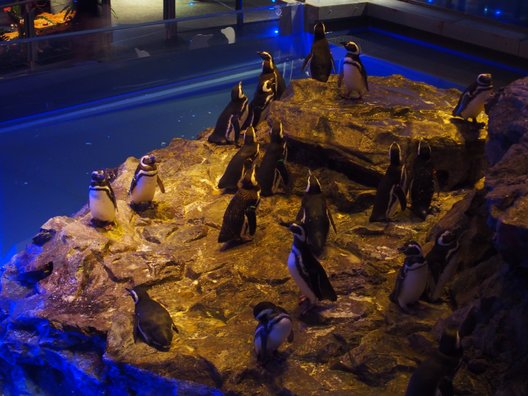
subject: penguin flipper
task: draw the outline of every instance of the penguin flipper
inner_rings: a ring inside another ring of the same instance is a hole
[[[178,329],[174,323],[172,323],[172,330],[177,333],[179,334],[179,330]]]
[[[301,70],[304,71],[308,63],[309,63],[313,56],[312,52],[310,52],[306,57],[303,62]]]
[[[344,76],[343,71],[341,71],[338,78],[337,84],[338,88],[340,88],[342,84],[343,78]]]
[[[403,211],[406,209],[407,203],[406,195],[403,190],[401,186],[397,186],[394,190],[394,193],[399,201],[402,211]]]
[[[161,192],[164,193],[165,193],[165,189],[164,184],[162,180],[158,175],[157,177],[157,183],[159,187]]]
[[[108,192],[109,192],[109,196],[113,204],[115,209],[117,210],[118,209],[116,199],[115,194],[112,188],[110,183],[108,182],[107,181],[107,185],[109,189]]]
[[[329,209],[327,207],[326,212],[327,216],[334,231],[337,235],[337,231],[335,223],[333,218]]]
[[[294,341],[294,334],[293,329],[292,329],[287,339],[288,342],[290,343]]]
[[[360,70],[365,86],[367,90],[368,91],[369,91],[368,80],[368,76],[365,68],[361,62],[361,70]]]
[[[254,235],[256,231],[257,222],[256,219],[256,205],[248,207],[245,211],[245,216],[247,219],[248,224],[249,232],[250,235]]]
[[[333,57],[331,53],[330,55],[331,64],[332,68],[331,69],[334,74],[336,73],[336,71],[335,62]]]
[[[237,116],[233,116],[232,124],[234,131],[234,139],[235,145],[238,144],[239,139],[241,130],[240,122],[240,118]]]
[[[137,184],[137,179],[135,174],[134,177],[132,179],[131,184],[129,189],[128,194],[129,195],[133,192]]]
[[[279,172],[284,184],[284,188],[285,187],[289,184],[289,174],[287,169],[285,165],[285,161],[284,159],[277,161],[277,165],[276,167]]]

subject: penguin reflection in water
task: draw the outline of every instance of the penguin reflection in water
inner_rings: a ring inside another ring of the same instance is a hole
[[[406,255],[403,265],[400,270],[396,280],[393,292],[389,296],[390,300],[399,306],[405,313],[410,313],[408,305],[414,304],[418,301],[425,289],[428,276],[428,270],[427,263],[423,255],[421,247],[419,243],[415,241],[410,241],[399,250]]]
[[[405,166],[401,164],[401,151],[400,146],[396,143],[392,143],[389,150],[389,155],[390,163],[385,174],[381,180],[378,186],[371,215],[369,221],[372,222],[386,222],[391,220],[397,209],[398,201],[402,211],[405,210],[407,204],[406,195],[404,191],[406,183],[406,177]]]
[[[254,237],[256,231],[257,223],[256,211],[260,201],[260,187],[257,182],[255,176],[255,165],[252,161],[250,164],[246,164],[246,171],[242,180],[240,181],[238,190],[229,203],[224,214],[222,225],[218,239],[218,243],[228,243],[225,248],[232,244],[242,243],[251,241]]]
[[[168,351],[171,346],[173,336],[173,332],[178,332],[168,311],[159,303],[155,300],[151,299],[144,287],[136,287],[127,290],[131,295],[135,303],[135,328],[139,333],[147,344],[161,351]]]
[[[414,372],[411,377],[406,391],[405,396],[442,396],[455,395],[452,382],[461,363],[463,352],[460,343],[460,336],[457,328],[453,327],[447,327],[443,332],[439,344],[438,350],[428,359],[420,364]]]
[[[114,223],[117,206],[115,195],[110,183],[107,178],[104,170],[92,171],[91,178],[91,182],[89,188],[89,206],[92,218],[92,223],[98,227],[108,227]]]
[[[361,99],[365,93],[369,90],[368,85],[368,79],[366,70],[360,59],[360,48],[355,42],[349,41],[341,43],[347,51],[342,65],[342,69],[338,79],[338,88],[341,89],[341,86],[344,85],[345,91],[343,97],[347,99]],[[352,96],[353,94],[358,96]]]
[[[254,342],[254,346],[257,358],[261,362],[265,363],[277,350],[284,341],[292,342],[294,337],[291,318],[285,309],[270,302],[265,301],[259,303],[254,307],[253,312],[255,318],[259,323],[255,331]]]
[[[156,190],[156,186],[159,186],[161,192],[165,194],[165,187],[158,173],[155,156],[151,154],[142,157],[137,167],[129,189],[129,194],[131,198],[131,206],[136,209],[142,209],[147,206],[151,206]]]
[[[460,97],[457,105],[453,111],[453,116],[457,117],[461,117],[466,120],[471,118],[476,125],[478,115],[484,110],[484,106],[492,93],[493,89],[492,76],[491,74],[479,74],[475,82],[470,85],[462,94]]]
[[[301,224],[292,223],[289,228],[294,237],[291,251],[288,258],[288,268],[291,275],[295,282],[302,292],[301,303],[308,299],[308,306],[303,310],[302,315],[310,309],[320,300],[324,300],[337,301],[337,296],[332,286],[324,269],[313,253],[306,240],[307,236],[305,226]]]

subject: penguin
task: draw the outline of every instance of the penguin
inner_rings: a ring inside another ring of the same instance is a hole
[[[446,230],[439,234],[435,241],[435,244],[426,256],[430,272],[425,295],[425,300],[432,302],[438,301],[446,284],[455,272],[457,268],[458,261],[454,259],[454,255],[459,248],[459,238],[456,231]]]
[[[264,301],[259,303],[254,307],[253,312],[255,319],[259,322],[255,330],[254,343],[254,347],[258,361],[265,362],[286,340],[290,343],[293,342],[294,336],[291,317],[285,309],[270,302]]]
[[[254,128],[249,126],[244,135],[244,143],[243,145],[230,160],[223,175],[220,179],[218,185],[219,189],[224,189],[228,192],[233,192],[237,190],[239,182],[247,171],[247,165],[251,164],[258,156],[260,147],[256,140],[256,136]]]
[[[360,96],[354,97],[361,99],[364,94],[369,90],[368,85],[368,79],[366,70],[360,59],[360,48],[355,42],[350,41],[341,43],[347,51],[347,53],[344,58],[341,72],[338,79],[338,88],[341,88],[342,83],[344,83],[345,91],[344,97],[350,99],[353,93],[354,93]]]
[[[270,132],[271,138],[271,142],[267,147],[266,152],[260,166],[257,170],[256,175],[258,182],[261,187],[261,196],[269,196],[275,194],[281,190],[285,191],[289,181],[289,174],[286,167],[287,153],[287,147],[283,132],[283,126],[280,120],[272,123],[272,127]]]
[[[239,183],[239,189],[229,203],[224,214],[222,225],[218,239],[218,243],[231,242],[247,242],[252,240],[255,234],[257,225],[256,210],[260,202],[260,187],[257,182],[255,176],[255,162],[247,163],[247,169],[243,178]]]
[[[491,95],[493,90],[492,75],[488,73],[478,74],[476,81],[466,88],[460,97],[457,105],[453,111],[453,116],[457,117],[461,117],[466,120],[472,118],[474,123],[476,123],[478,115],[483,111],[485,103]]]
[[[393,290],[389,297],[391,301],[398,305],[404,312],[409,313],[408,306],[417,302],[425,289],[428,275],[428,270],[427,263],[423,255],[421,245],[415,241],[410,241],[399,250],[406,256],[403,264],[396,279],[395,285]]]
[[[301,207],[296,217],[296,221],[303,224],[306,232],[306,242],[312,251],[316,256],[320,256],[323,252],[327,240],[330,224],[337,234],[336,227],[330,211],[327,206],[325,198],[322,192],[320,183],[316,176],[309,172],[307,183],[307,187],[301,203]]]
[[[431,149],[428,143],[422,140],[421,139],[418,145],[417,156],[413,164],[412,177],[410,185],[411,211],[422,220],[425,220],[429,212],[431,203],[434,193],[434,171],[431,159]]]
[[[397,204],[399,201],[402,211],[405,210],[407,204],[406,195],[404,191],[406,183],[406,175],[405,166],[401,164],[401,147],[396,143],[392,143],[389,150],[390,163],[385,174],[378,185],[373,208],[369,221],[372,222],[388,222],[395,213],[397,208]]]
[[[149,204],[151,203],[154,197],[156,186],[159,186],[161,192],[165,193],[164,185],[158,173],[155,156],[151,154],[142,157],[136,169],[130,186],[129,193],[132,205]]]
[[[96,225],[105,225],[112,224],[115,219],[115,214],[117,207],[115,195],[110,183],[108,181],[104,170],[92,171],[91,178],[91,182],[89,188],[89,206],[92,218],[92,222]]]
[[[179,333],[168,311],[159,303],[155,300],[151,299],[144,287],[136,287],[132,289],[126,289],[131,295],[135,304],[135,327],[141,335],[145,342],[149,345],[161,351],[168,351],[171,346],[173,335],[173,331]]]
[[[294,237],[291,251],[288,258],[288,268],[292,277],[304,296],[310,303],[308,309],[320,300],[325,300],[336,301],[337,297],[336,293],[332,286],[324,269],[315,256],[307,243],[307,234],[305,226],[302,224],[292,223],[288,229],[293,233]]]
[[[460,342],[460,336],[457,328],[450,326],[443,331],[439,344],[438,350],[434,352],[430,358],[421,363],[413,373],[409,381],[406,391],[405,396],[443,396],[454,395],[453,385],[452,382],[461,364],[463,352]]]
[[[268,67],[271,67],[273,73],[275,77],[276,87],[274,99],[279,100],[282,96],[286,88],[286,84],[281,72],[280,72],[275,63],[271,54],[265,51],[261,51],[257,53],[263,60],[262,66],[263,68],[262,73],[267,73]]]
[[[267,116],[271,102],[275,99],[277,88],[277,80],[272,65],[269,61],[263,61],[263,70],[261,74],[252,100],[249,105],[249,115],[246,119],[242,127],[244,130],[251,126],[256,127],[261,120]]]
[[[322,82],[327,82],[330,75],[335,68],[333,56],[332,56],[328,42],[325,36],[325,25],[321,22],[317,22],[314,27],[314,39],[310,53],[306,57],[301,68],[304,71],[308,63],[310,63],[310,77]]]
[[[233,143],[238,144],[241,128],[245,121],[248,115],[249,105],[249,101],[242,89],[242,82],[240,82],[232,88],[231,95],[231,100],[221,113],[217,120],[214,130],[208,138],[208,142],[221,145]],[[234,140],[230,141],[230,136],[233,131],[234,133]]]

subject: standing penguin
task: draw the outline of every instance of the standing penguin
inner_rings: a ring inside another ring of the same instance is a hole
[[[274,99],[277,100],[281,98],[286,88],[286,84],[281,72],[280,72],[275,63],[271,54],[265,51],[258,52],[258,54],[263,60],[262,67],[262,74],[267,73],[268,68],[271,67],[273,74],[275,75],[276,87]]]
[[[327,240],[330,223],[337,234],[337,231],[331,213],[327,207],[326,200],[322,192],[320,183],[316,176],[309,172],[307,183],[307,187],[301,203],[301,207],[296,217],[296,221],[303,224],[306,232],[306,242],[316,256],[320,256],[323,252]]]
[[[144,287],[137,287],[127,290],[131,295],[135,303],[135,310],[136,328],[146,343],[162,351],[168,351],[171,345],[173,336],[173,331],[178,332],[169,313],[161,304],[150,298]]]
[[[231,143],[230,136],[234,130],[234,143],[238,144],[241,128],[245,122],[248,115],[248,99],[242,89],[242,82],[240,82],[232,88],[231,95],[231,100],[221,113],[216,123],[214,131],[209,135],[208,140],[211,143],[223,145]]]
[[[254,307],[253,312],[255,318],[259,323],[255,331],[254,342],[254,347],[258,360],[264,362],[273,354],[284,341],[292,342],[294,337],[291,317],[285,309],[270,302],[265,301],[259,303]]]
[[[273,70],[272,65],[269,61],[263,61],[263,70],[261,74],[252,100],[249,105],[249,115],[246,119],[241,129],[246,129],[250,126],[256,127],[262,118],[266,117],[269,110],[269,106],[276,96],[277,84],[276,76]]]
[[[260,201],[260,187],[257,182],[255,176],[255,165],[253,161],[248,167],[243,178],[239,183],[239,189],[229,203],[224,214],[222,225],[218,239],[218,243],[231,242],[247,242],[252,240],[255,234],[257,225],[256,210]]]
[[[459,247],[459,237],[457,232],[449,230],[444,230],[436,239],[433,247],[426,256],[430,272],[425,295],[426,299],[431,302],[436,302],[440,297],[446,284],[456,271],[458,263],[454,256]]]
[[[338,79],[338,88],[341,88],[342,83],[344,82],[345,92],[344,97],[350,99],[352,94],[355,93],[360,96],[353,97],[361,99],[364,94],[369,90],[368,85],[368,79],[366,70],[360,59],[360,48],[355,42],[350,41],[340,43],[346,48],[347,52],[343,61],[342,69]]]
[[[152,155],[146,155],[142,157],[135,171],[135,173],[130,186],[129,193],[131,197],[131,204],[133,205],[150,204],[153,200],[156,188],[156,185],[158,185],[162,193],[165,193],[164,185],[158,173],[155,156],[151,154]]]
[[[393,290],[389,297],[391,301],[397,304],[404,312],[409,313],[408,306],[417,302],[425,289],[427,280],[428,272],[427,264],[424,258],[420,244],[416,241],[412,241],[407,243],[404,247],[400,249],[406,256],[403,264],[396,279],[395,285]]]
[[[89,188],[89,206],[92,218],[92,222],[97,226],[104,226],[113,223],[115,219],[115,213],[117,206],[115,195],[110,183],[107,179],[104,170],[92,171],[91,178],[91,182]]]
[[[414,162],[412,172],[412,177],[410,185],[411,211],[424,221],[428,214],[434,192],[434,171],[431,159],[431,149],[428,143],[422,140],[418,144],[417,156]]]
[[[273,123],[271,130],[271,141],[266,150],[264,157],[260,166],[257,170],[256,176],[262,190],[261,193],[264,196],[268,196],[278,193],[280,189],[285,190],[289,180],[289,175],[285,164],[287,159],[287,147],[283,132],[283,127],[281,121],[277,121]]]
[[[335,69],[334,62],[328,42],[325,36],[325,25],[321,22],[317,22],[314,27],[314,39],[310,53],[306,57],[301,68],[304,71],[309,61],[310,64],[310,74],[312,78],[322,82],[327,82],[332,70]]]
[[[467,120],[472,117],[474,123],[476,123],[478,115],[483,111],[486,102],[492,94],[493,87],[492,78],[492,74],[484,74],[479,74],[475,82],[470,85],[462,94],[457,105],[453,111],[453,116],[458,116]]]
[[[440,340],[438,350],[428,359],[419,365],[412,375],[409,381],[405,396],[449,396],[454,395],[452,382],[461,363],[463,352],[460,343],[460,336],[457,328],[449,326],[444,330]]]
[[[332,286],[324,269],[313,253],[310,247],[307,243],[307,234],[305,225],[301,224],[292,223],[289,228],[294,237],[291,251],[288,258],[288,268],[291,275],[303,294],[308,300],[310,304],[309,308],[320,300],[324,300],[337,301],[337,296]]]
[[[223,175],[219,181],[218,186],[220,189],[224,189],[229,192],[233,192],[237,190],[239,181],[240,181],[246,172],[248,164],[250,164],[258,157],[260,145],[256,140],[256,136],[254,128],[249,126],[244,135],[244,144],[231,159]]]
[[[402,212],[406,207],[406,195],[404,191],[406,180],[405,166],[401,164],[401,151],[400,146],[396,143],[392,143],[389,150],[390,163],[385,174],[378,185],[373,208],[369,221],[372,222],[389,222],[396,211],[397,204],[399,201]]]

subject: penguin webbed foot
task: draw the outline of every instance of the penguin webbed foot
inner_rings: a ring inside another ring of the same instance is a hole
[[[93,227],[97,228],[101,228],[107,231],[111,230],[114,227],[115,223],[114,221],[111,222],[100,220],[93,218],[92,218],[90,222]]]
[[[139,203],[130,202],[130,205],[129,205],[135,212],[140,213],[146,211],[146,210],[155,208],[155,206],[153,202],[151,201],[147,202],[143,202]]]

